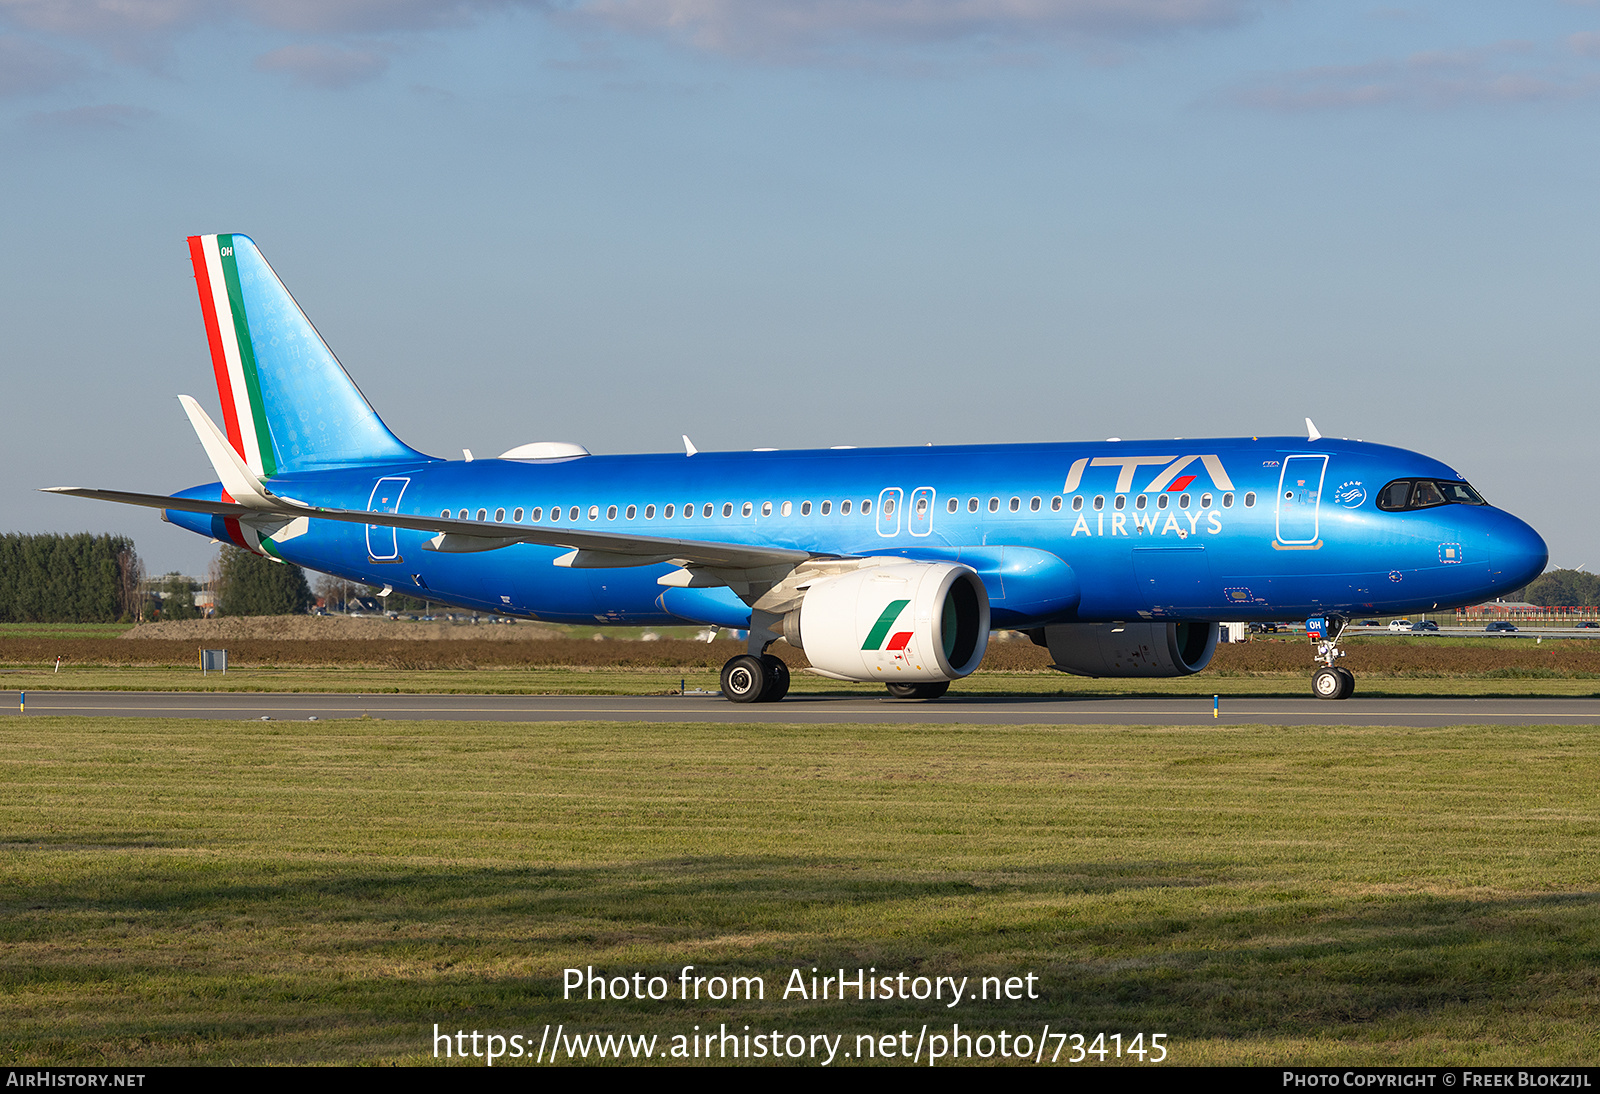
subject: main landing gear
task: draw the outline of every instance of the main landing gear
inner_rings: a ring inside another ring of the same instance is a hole
[[[790,672],[785,662],[771,654],[756,655],[747,653],[730,659],[722,668],[721,684],[723,696],[734,703],[777,702],[786,696],[790,684]]]
[[[1315,647],[1315,658],[1322,666],[1315,671],[1312,680],[1312,692],[1318,699],[1343,700],[1352,696],[1355,689],[1355,678],[1352,672],[1335,664],[1346,653],[1338,648],[1338,641],[1348,623],[1348,618],[1337,615],[1311,617],[1307,621],[1307,633]]]
[[[917,699],[924,700],[941,698],[949,691],[950,681],[931,682],[904,684],[886,684],[887,689],[892,697],[899,699]]]

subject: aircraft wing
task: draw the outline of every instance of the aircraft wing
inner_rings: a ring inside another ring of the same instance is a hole
[[[558,526],[535,526],[311,506],[276,494],[257,495],[254,505],[79,487],[54,487],[45,491],[159,509],[213,514],[257,523],[279,524],[302,517],[392,527],[437,533],[425,548],[448,553],[478,552],[523,543],[570,548],[569,553],[556,560],[557,565],[578,568],[625,567],[671,562],[728,570],[746,570],[777,566],[790,567],[813,558],[832,557],[795,549],[594,531]]]

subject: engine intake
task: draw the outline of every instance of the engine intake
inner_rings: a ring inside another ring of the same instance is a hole
[[[818,580],[809,586],[799,608],[788,613],[777,630],[793,645],[804,650],[815,671],[834,678],[859,681],[877,680],[892,684],[949,681],[974,672],[985,653],[990,630],[990,607],[986,589],[976,572],[961,564],[890,561]]]

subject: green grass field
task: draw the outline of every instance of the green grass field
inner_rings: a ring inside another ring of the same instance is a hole
[[[775,726],[341,722],[312,724],[20,718],[0,717],[0,1054],[8,1065],[430,1061],[432,1026],[533,1037],[548,1023],[583,1032],[683,1034],[727,1025],[793,1033],[885,1034],[961,1024],[966,1032],[1165,1033],[1173,1064],[1589,1063],[1600,1028],[1600,755],[1593,727],[1443,729]],[[1037,975],[1041,999],[1009,1002],[818,1003],[777,997],[792,968],[978,977]],[[561,999],[565,967],[676,977],[686,963],[706,975],[763,975],[769,994],[760,1002],[591,1002]]]

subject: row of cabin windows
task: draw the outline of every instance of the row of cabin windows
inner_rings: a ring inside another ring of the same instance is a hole
[[[1199,509],[1206,510],[1213,508],[1213,494],[1206,492],[1199,495]],[[1220,496],[1220,507],[1225,509],[1234,507],[1235,494],[1229,490]],[[1156,508],[1162,510],[1169,508],[1172,495],[1164,493],[1156,495]],[[1134,495],[1134,508],[1140,510],[1148,509],[1150,495]],[[1177,508],[1183,510],[1190,508],[1192,498],[1190,493],[1181,493],[1177,499]],[[1253,492],[1247,492],[1243,498],[1243,506],[1250,509],[1256,505],[1257,495]],[[1105,509],[1105,498],[1102,494],[1092,498],[1092,508],[1097,511]],[[1115,495],[1113,507],[1117,510],[1126,509],[1127,495]],[[1080,511],[1084,505],[1084,498],[1076,495],[1072,500],[1073,511]]]
[[[566,520],[578,522],[583,514],[583,507],[574,505],[566,510]],[[662,519],[672,519],[680,512],[675,504],[669,503],[661,508]],[[544,520],[544,507],[533,507],[527,514],[529,521],[535,523]],[[969,497],[966,503],[967,512],[978,513],[983,505],[979,497]],[[746,500],[739,507],[740,516],[749,518],[755,513],[755,504]],[[681,509],[682,520],[695,517],[697,503],[685,503]],[[549,523],[563,520],[563,506],[555,505],[549,509]],[[1156,494],[1156,509],[1167,509],[1171,503],[1171,494]],[[1149,506],[1149,494],[1134,495],[1134,508],[1142,510]],[[1208,492],[1199,495],[1199,509],[1212,509],[1213,495]],[[987,512],[998,513],[1001,507],[1001,497],[991,496],[987,502]],[[1190,509],[1191,493],[1181,493],[1177,499],[1177,509]],[[700,503],[700,513],[706,519],[716,513],[715,503]],[[639,512],[637,505],[628,505],[622,512],[625,520],[636,520]],[[1220,499],[1221,508],[1232,508],[1235,497],[1234,492],[1224,492]],[[961,508],[960,498],[952,497],[947,500],[947,512],[956,514]],[[1040,512],[1043,505],[1041,497],[1035,496],[1028,501],[1029,512]],[[784,518],[793,515],[793,502],[785,501],[777,507]],[[1010,512],[1021,512],[1021,496],[1012,496],[1007,506]],[[589,505],[587,513],[588,521],[600,520],[600,505]],[[1070,499],[1073,512],[1084,510],[1085,498],[1080,495]],[[820,515],[826,516],[832,513],[832,502],[824,499],[817,508]],[[767,501],[760,504],[761,517],[771,517],[775,504]],[[839,503],[840,515],[850,515],[854,503],[848,499]],[[524,522],[525,508],[517,507],[512,511],[511,522]],[[1105,495],[1095,495],[1091,507],[1098,512],[1105,507]],[[728,518],[734,515],[735,503],[723,502],[721,516]],[[1114,495],[1114,509],[1123,510],[1127,503],[1127,495]],[[606,508],[606,520],[618,520],[619,506],[611,505]],[[493,517],[494,523],[506,523],[506,509],[497,507]],[[859,510],[864,516],[871,513],[873,502],[866,498],[860,502]],[[1050,511],[1059,512],[1063,507],[1063,497],[1050,498]],[[644,506],[644,520],[656,519],[656,504]],[[812,501],[801,502],[799,509],[802,516],[810,516],[813,510]],[[927,498],[919,497],[916,503],[918,517],[926,514]],[[1256,504],[1256,493],[1244,494],[1243,503],[1248,509]],[[893,514],[895,506],[894,499],[884,499],[884,515]],[[479,521],[488,521],[488,509],[479,508],[475,517]],[[459,509],[456,519],[470,520],[470,509]],[[451,518],[451,510],[443,509],[440,517]]]

